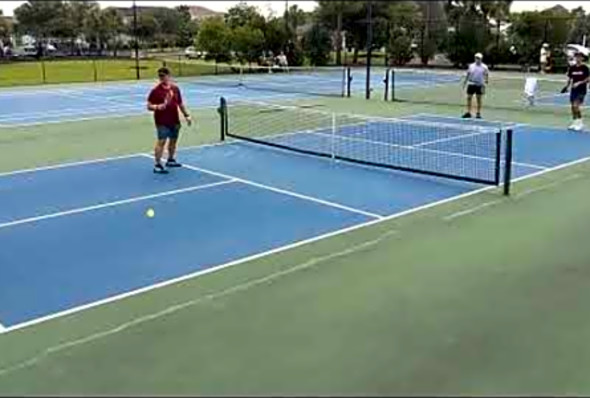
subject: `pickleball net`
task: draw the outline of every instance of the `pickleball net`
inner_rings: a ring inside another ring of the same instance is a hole
[[[249,89],[285,93],[296,93],[326,96],[349,97],[352,77],[350,67],[289,67],[246,65],[236,64],[232,65],[224,64],[208,64],[186,61],[167,60],[162,63],[171,70],[174,76],[182,78],[188,78],[187,82],[197,85],[220,87],[241,87]]]
[[[438,123],[329,112],[310,106],[292,106],[250,101],[228,101],[222,97],[219,110],[221,115],[221,140],[233,138],[280,149],[367,165],[491,185],[500,185],[502,176],[510,178],[512,132],[494,128],[476,126]]]
[[[483,110],[492,109],[517,112],[521,115],[526,114],[533,116],[537,114],[564,116],[569,116],[569,95],[560,93],[566,82],[565,78],[557,76],[547,76],[534,73],[523,73],[491,71],[483,100]],[[456,109],[457,114],[463,113],[466,103],[466,95],[463,83],[465,71],[422,70],[409,68],[389,68],[386,72],[386,79],[388,100],[412,104],[445,106],[451,109]],[[534,78],[538,84],[532,103],[524,93],[525,82],[528,78]]]

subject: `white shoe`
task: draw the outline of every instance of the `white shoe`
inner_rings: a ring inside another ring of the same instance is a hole
[[[575,131],[582,131],[584,127],[583,125],[583,121],[581,119],[577,119],[573,121],[573,122],[569,127],[568,129]]]

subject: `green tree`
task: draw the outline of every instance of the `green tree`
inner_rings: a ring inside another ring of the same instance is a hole
[[[307,33],[305,34],[303,42],[303,49],[311,64],[317,66],[322,66],[327,64],[330,58],[330,54],[332,47],[330,32],[325,27],[318,23],[315,23]]]
[[[250,27],[251,26],[239,26],[232,30],[232,34],[231,47],[240,63],[249,63],[256,62],[261,55],[264,48],[265,40],[263,32],[259,29]]]
[[[159,7],[152,11],[156,26],[154,36],[154,40],[161,49],[174,46],[176,42],[179,22],[181,16],[178,10],[163,7]]]
[[[275,54],[277,54],[281,51],[286,51],[286,46],[289,38],[285,26],[284,19],[276,17],[269,20],[266,24],[266,28],[264,32],[265,40],[265,49],[271,51]]]
[[[137,19],[137,28],[136,32],[137,38],[141,46],[145,47],[149,47],[153,45],[156,39],[158,32],[159,27],[153,11],[149,10],[150,11],[144,11],[138,12]],[[130,26],[131,30],[134,27]]]
[[[387,44],[387,49],[392,61],[395,65],[403,65],[410,61],[413,57],[412,45],[418,33],[421,26],[421,12],[419,6],[412,2],[399,2],[391,4],[389,11],[389,38]]]
[[[287,11],[284,16],[287,22],[286,27],[287,25],[288,30],[287,32],[292,40],[296,35],[298,27],[305,25],[309,19],[307,13],[302,10],[296,5],[292,5]]]
[[[13,32],[13,24],[6,18],[5,18],[0,9],[0,42],[4,42],[9,39]],[[3,50],[1,49],[0,49],[1,52]]]
[[[198,26],[196,22],[192,20],[190,12],[188,6],[180,5],[176,9],[178,16],[177,26],[176,33],[176,44],[181,47],[186,47],[191,45],[194,43],[198,30]]]
[[[552,49],[561,49],[572,37],[572,33],[576,35],[576,23],[577,19],[580,15],[579,10],[574,13],[570,13],[561,7],[556,7],[540,12],[524,12],[512,14],[510,18],[511,24],[508,32],[511,43],[518,49],[519,57],[519,62],[524,65],[538,64],[539,50],[544,42],[548,43]]]
[[[349,1],[339,0],[335,1],[323,0],[319,0],[319,6],[316,11],[316,19],[325,25],[329,29],[335,33],[336,60],[337,64],[341,64],[342,60],[341,55],[343,39],[343,31],[347,32],[348,41],[349,46],[355,42],[352,38],[360,34],[353,34],[357,29],[367,29],[356,22],[365,17],[361,14],[364,12],[363,3],[356,1]]]
[[[199,49],[207,52],[207,59],[214,59],[218,62],[222,62],[230,59],[230,40],[231,32],[225,23],[223,17],[212,17],[204,20],[201,25],[200,29],[197,36],[197,45]]]
[[[121,14],[116,8],[108,8],[103,10],[99,10],[91,13],[90,22],[90,28],[92,33],[88,36],[95,42],[100,54],[105,46],[110,47],[114,50],[115,57],[120,44],[118,40],[120,35],[124,30],[123,16]]]
[[[418,46],[418,50],[422,64],[426,65],[435,54],[443,49],[445,44],[448,30],[448,24],[444,8],[445,1],[420,1],[416,2],[419,6],[421,11],[421,20],[417,42]]]
[[[473,61],[473,54],[477,52],[484,52],[491,40],[488,17],[482,9],[480,1],[466,1],[452,0],[447,5],[447,14],[452,30],[448,38],[447,47],[447,56],[457,65],[464,66]]]
[[[225,15],[225,20],[228,27],[233,30],[238,27],[245,26],[250,26],[259,29],[263,32],[266,23],[264,18],[254,6],[250,6],[243,2],[235,6],[230,8]]]
[[[39,55],[43,55],[43,45],[46,41],[56,30],[57,21],[64,13],[64,2],[60,0],[53,0],[49,1],[41,0],[30,0],[14,10],[14,14],[18,22],[18,33],[31,35],[36,41]]]

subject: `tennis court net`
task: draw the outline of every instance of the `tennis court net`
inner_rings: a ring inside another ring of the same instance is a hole
[[[567,116],[569,111],[569,99],[568,94],[561,94],[560,91],[567,81],[557,76],[547,77],[533,73],[529,74],[491,71],[489,80],[483,100],[484,109],[491,108],[517,112],[531,115],[540,114],[552,114],[558,116]],[[466,100],[462,81],[465,75],[465,71],[444,71],[391,68],[387,79],[389,86],[390,100],[409,103],[443,105],[464,108]],[[537,88],[533,102],[529,102],[524,93],[526,78],[536,78]]]
[[[218,64],[210,64],[186,61],[163,61],[163,64],[171,70],[174,76],[181,77],[190,77],[189,82],[198,85],[206,85],[218,87],[242,87],[255,90],[260,90],[277,92],[309,94],[327,96],[350,97],[351,71],[349,67],[278,67]]]
[[[280,105],[247,101],[228,102],[222,98],[220,107],[221,121],[221,139],[234,138],[268,146],[301,153],[375,166],[484,184],[500,185],[502,171],[508,179],[511,160],[504,156],[503,145],[512,139],[512,135],[500,130],[474,126],[466,126],[357,115],[333,113],[310,107]]]

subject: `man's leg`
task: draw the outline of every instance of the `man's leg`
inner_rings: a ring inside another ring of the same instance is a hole
[[[162,155],[163,153],[166,140],[158,138],[156,141],[154,149],[154,170],[153,168],[154,173],[165,174],[169,172],[162,166],[161,161]]]
[[[179,167],[182,165],[177,162],[175,157],[177,148],[177,144],[179,135],[180,126],[176,126],[171,128],[171,133],[168,140],[168,147],[167,145],[168,153],[168,159],[166,163],[167,167]]]
[[[480,118],[481,117],[482,99],[482,94],[476,94],[476,100],[477,110],[476,117]]]
[[[178,139],[176,138],[170,138],[168,141],[168,159],[170,160],[174,160],[177,148],[177,143]]]
[[[471,117],[472,100],[473,94],[472,94],[468,92],[467,95],[466,112],[463,116],[464,118],[468,118]]]
[[[154,151],[154,156],[155,164],[160,164],[164,149],[166,140],[164,139],[157,139],[155,144]]]
[[[572,123],[568,128],[568,129],[573,130],[575,130],[578,123],[578,109],[577,102],[576,100],[572,98],[570,103],[571,105],[571,110],[573,122]]]

